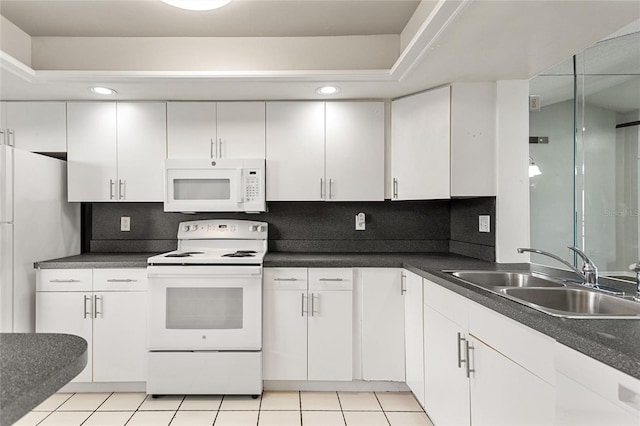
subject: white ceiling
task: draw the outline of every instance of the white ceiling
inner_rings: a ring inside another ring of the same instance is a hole
[[[360,35],[378,37],[382,34],[400,34],[407,23],[416,30],[413,40],[399,40],[398,59],[389,69],[326,69],[250,70],[246,69],[193,71],[137,70],[106,71],[99,69],[73,70],[35,70],[0,54],[0,98],[8,100],[57,99],[97,99],[87,89],[90,85],[100,84],[115,88],[119,93],[115,99],[211,99],[215,100],[272,99],[319,99],[314,89],[325,83],[337,84],[342,89],[333,99],[392,98],[452,82],[531,78],[640,17],[640,2],[623,1],[539,0],[453,0],[429,1],[417,8],[415,1],[394,0],[388,1],[235,0],[224,8],[201,15],[169,7],[156,0],[136,0],[30,1],[0,0],[0,13],[33,37],[64,36],[147,35],[170,36],[190,34],[201,36],[315,36]],[[132,45],[139,39],[130,38]]]

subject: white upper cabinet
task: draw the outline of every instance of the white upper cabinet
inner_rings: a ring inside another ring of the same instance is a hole
[[[165,157],[166,148],[164,103],[69,102],[67,107],[68,131],[68,201],[83,202],[114,201],[163,201],[163,161]]]
[[[267,201],[375,201],[384,199],[384,102],[268,102],[267,110]]]
[[[219,151],[218,158],[265,158],[265,102],[218,102],[217,107],[217,134]]]
[[[456,83],[452,86],[451,119],[451,197],[476,196],[496,196],[496,177],[495,173],[496,159],[495,113],[496,109],[496,88],[495,83]]]
[[[72,202],[87,202],[116,200],[117,181],[117,150],[116,139],[117,129],[116,102],[69,102],[67,106],[68,132],[68,163],[67,167],[68,179],[68,199]]]
[[[392,103],[392,198],[398,200],[433,199],[445,199],[450,197],[450,127],[450,87],[444,87],[397,100]]]
[[[332,201],[384,201],[384,102],[326,102],[326,169],[327,193],[325,199]]]
[[[442,199],[465,196],[495,196],[495,83],[457,83],[450,86],[436,89],[399,99],[392,102],[392,198],[398,200],[421,199]]]
[[[36,152],[67,152],[66,102],[4,102],[2,107],[4,119],[0,125],[0,129],[6,132],[10,144],[21,150]]]
[[[267,142],[266,159],[267,201],[317,201],[324,200],[325,193],[324,170],[324,152],[325,138],[324,125],[325,107],[324,102],[268,102],[266,114],[266,134]]]
[[[216,102],[167,102],[167,126],[168,158],[218,158],[218,145],[216,125]]]
[[[166,156],[166,127],[164,126],[166,114],[166,104],[161,102],[153,103],[130,103],[118,102],[117,107],[117,144],[118,192],[120,200],[151,201],[161,201],[164,197],[163,174],[163,163]]]

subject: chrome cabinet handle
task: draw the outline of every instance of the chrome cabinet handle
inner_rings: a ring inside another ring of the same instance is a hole
[[[274,281],[296,281],[299,279],[295,278],[282,278],[276,277],[275,276]]]
[[[393,198],[397,199],[398,197],[398,180],[395,178],[393,178]]]
[[[403,295],[407,292],[406,285],[405,286],[406,275],[402,273],[401,276],[401,295]]]
[[[320,278],[319,281],[332,282],[340,282],[344,280],[341,278]]]
[[[109,181],[109,199],[113,199],[115,198],[114,194],[115,188],[115,180],[111,179]]]
[[[219,138],[219,157],[217,158],[223,158],[223,151],[222,153],[223,142],[222,138]]]
[[[323,199],[325,198],[324,189],[324,179],[322,178],[320,178],[320,198]]]
[[[213,158],[214,158],[214,140],[212,137],[210,140],[210,157]],[[217,152],[217,144],[216,146],[216,154]]]
[[[329,179],[329,199],[332,199],[333,197],[333,180],[331,179]]]
[[[71,283],[80,282],[80,280],[72,279],[55,279],[53,280],[49,280],[50,283]]]
[[[102,297],[95,295],[94,296],[94,318],[98,318],[99,313],[101,316],[103,312],[99,312],[98,309],[98,300],[102,301]]]
[[[126,283],[131,282],[135,282],[138,280],[132,279],[108,279],[107,282],[115,283],[119,283],[121,282]]]
[[[92,312],[91,311],[87,311],[87,301],[90,301],[90,297],[89,297],[86,295],[84,295],[84,309],[83,307],[84,313],[84,319],[86,319],[88,314],[90,318],[92,314]],[[90,304],[89,306],[91,306]]]
[[[315,295],[313,292],[311,295],[311,316],[314,316],[316,312],[315,309]]]
[[[14,147],[15,145],[15,130],[9,129],[6,131],[8,132],[7,139],[8,140],[7,145],[10,146]]]
[[[126,197],[126,192],[125,194],[126,186],[126,180],[119,180],[119,186],[118,190],[119,194],[119,199],[125,199]]]
[[[6,134],[4,130],[2,129],[0,129],[0,145],[8,145],[8,142],[6,138]]]
[[[465,342],[466,350],[466,374],[467,378],[470,378],[470,374],[475,371],[475,370],[471,368],[470,355],[470,351],[474,350],[473,346],[471,346],[469,341],[468,340]]]
[[[458,362],[458,368],[461,368],[463,363],[467,361],[462,359],[462,350],[461,352],[462,346],[462,342],[467,340],[462,335],[459,331],[457,334]]]

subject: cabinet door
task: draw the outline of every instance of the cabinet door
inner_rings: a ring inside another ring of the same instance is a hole
[[[98,382],[115,382],[146,381],[146,360],[147,356],[146,335],[147,316],[146,309],[146,292],[100,292],[93,295],[94,312],[93,329],[93,381]]]
[[[471,424],[480,426],[485,425],[497,426],[502,425],[508,426],[519,425],[549,425],[554,423],[554,400],[555,392],[552,386],[473,336],[469,335],[469,341],[472,347],[470,354],[470,361],[472,370],[470,382],[471,386]]]
[[[324,200],[326,192],[324,152],[325,136],[324,120],[325,108],[324,102],[268,102],[266,106],[266,144],[267,201],[313,201]]]
[[[166,153],[166,103],[150,103],[140,102],[132,103],[118,102],[117,106],[118,174],[118,199],[124,201],[159,202],[164,199],[163,172]]]
[[[67,152],[66,106],[65,102],[6,102],[6,125],[11,131],[12,142],[16,148],[34,152]]]
[[[424,340],[425,410],[435,425],[470,425],[470,407],[469,380],[466,375],[466,363],[463,338],[466,339],[466,333],[459,326],[430,307],[424,305]]]
[[[217,131],[219,158],[265,158],[265,102],[218,102],[217,107]]]
[[[404,322],[404,299],[402,291],[401,270],[395,269],[362,268],[360,272],[362,284],[362,380],[405,381]]]
[[[167,124],[168,158],[210,158],[218,156],[216,149],[217,145],[216,122],[216,102],[167,102]]]
[[[327,200],[334,201],[384,201],[384,102],[326,102],[326,158]]]
[[[405,347],[406,369],[406,382],[420,404],[424,407],[424,350],[423,341],[424,337],[423,328],[423,298],[422,277],[410,272],[405,271],[405,297],[404,301],[405,311]]]
[[[64,333],[76,335],[85,339],[88,343],[87,364],[85,368],[72,382],[92,382],[92,361],[93,357],[92,344],[92,293],[74,292],[36,292],[36,333]]]
[[[308,342],[308,380],[347,381],[353,380],[353,349],[352,312],[353,308],[352,291],[338,290],[317,290],[309,293]]]
[[[116,102],[68,102],[67,107],[68,147],[67,164],[68,186],[68,199],[72,202],[84,202],[116,200],[117,180],[116,115]]]
[[[444,87],[397,100],[392,103],[392,157],[393,199],[401,200],[422,199],[441,199],[450,198],[450,87]]]
[[[263,380],[307,380],[307,295],[306,290],[277,290],[265,288],[263,296]]]

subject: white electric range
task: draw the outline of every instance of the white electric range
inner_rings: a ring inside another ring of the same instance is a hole
[[[149,298],[149,325],[148,329],[149,365],[147,388],[148,394],[242,394],[259,395],[262,391],[261,357],[262,339],[262,265],[267,249],[268,225],[263,222],[236,220],[204,220],[180,223],[178,231],[178,250],[148,258]]]

